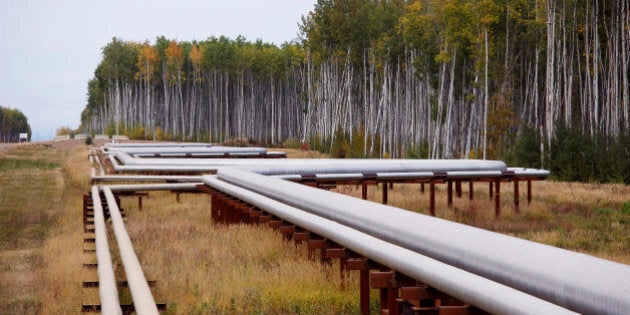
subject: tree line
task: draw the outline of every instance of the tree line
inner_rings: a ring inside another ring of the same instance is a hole
[[[31,133],[31,128],[29,124],[26,116],[19,110],[0,106],[0,141],[5,143],[10,142],[19,142],[20,138],[19,139],[20,133],[27,133],[30,139]]]
[[[125,133],[135,138],[222,141],[233,138],[245,138],[268,144],[303,144],[341,156],[365,157],[482,158],[511,158],[517,162],[547,167],[561,154],[573,154],[556,150],[565,129],[584,139],[608,139],[604,141],[582,141],[596,146],[616,143],[627,137],[630,123],[630,11],[626,0],[425,0],[421,1],[381,0],[318,0],[312,11],[300,19],[300,38],[279,46],[243,38],[211,37],[203,41],[181,42],[160,37],[153,42],[131,42],[115,38],[103,48],[103,58],[88,86],[88,103],[82,114],[82,128],[91,133]],[[515,151],[528,147],[536,161],[526,160]]]

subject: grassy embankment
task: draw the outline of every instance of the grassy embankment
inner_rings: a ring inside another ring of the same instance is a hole
[[[128,214],[127,226],[148,279],[158,280],[153,290],[156,301],[168,303],[168,314],[194,313],[356,313],[358,308],[357,274],[353,273],[346,290],[339,289],[337,266],[322,268],[319,263],[307,260],[305,248],[296,248],[293,243],[284,242],[279,234],[265,227],[247,226],[215,226],[211,224],[209,197],[202,195],[184,195],[178,204],[171,193],[152,193],[144,202],[144,209],[139,211],[135,200],[124,199],[122,203]],[[46,314],[77,313],[85,296],[80,284],[86,273],[80,266],[87,259],[82,252],[81,195],[89,190],[86,148],[63,150],[36,148],[15,150],[0,158],[0,217],[0,287],[4,293],[0,297],[0,313],[33,313],[39,310]],[[630,187],[621,185],[578,184],[547,181],[534,183],[534,200],[528,207],[523,200],[520,215],[512,212],[511,183],[503,187],[503,213],[500,219],[494,219],[493,202],[488,201],[486,185],[475,185],[475,202],[456,198],[453,210],[446,210],[446,193],[442,184],[437,195],[438,216],[630,264],[630,234],[627,229],[630,219]],[[424,213],[428,212],[428,194],[420,195],[418,185],[396,185],[389,195],[390,204]],[[360,190],[353,186],[337,187],[340,192],[359,196]],[[380,188],[370,187],[370,200],[380,201]],[[313,157],[317,155],[290,151],[290,157]],[[122,300],[128,299],[128,292],[121,289]],[[118,266],[117,274],[122,275],[122,267]]]

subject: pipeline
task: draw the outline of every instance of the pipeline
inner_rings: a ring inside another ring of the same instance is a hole
[[[148,182],[200,182],[202,177],[200,176],[188,176],[154,175],[107,175],[97,176],[95,175],[90,178],[94,182],[104,182],[125,181]]]
[[[190,183],[174,183],[152,184],[138,184],[118,185],[114,185],[104,186],[103,189],[107,188],[113,192],[127,192],[150,191],[197,191],[197,185],[201,184],[201,182],[192,182]]]
[[[209,143],[187,142],[149,142],[151,143],[142,142],[136,143],[132,142],[127,143],[106,143],[103,148],[126,148],[157,147],[165,148],[174,147],[212,147],[213,145]]]
[[[630,314],[630,266],[601,259],[456,223],[309,187],[232,168],[222,168],[217,175],[219,179],[358,230],[383,240],[530,294],[578,312],[608,314]],[[204,176],[203,181],[207,184],[212,182],[210,176]]]
[[[97,270],[99,281],[99,293],[101,304],[101,313],[105,315],[114,314],[122,314],[122,310],[120,306],[113,267],[109,249],[109,245],[107,236],[103,209],[99,193],[98,187],[92,186],[91,192],[93,204],[95,235],[97,265]]]
[[[440,172],[455,171],[503,171],[508,169],[503,161],[466,160],[385,160],[363,159],[291,159],[285,160],[263,159],[249,159],[245,160],[233,159],[157,159],[153,158],[143,159],[135,158],[123,152],[117,152],[109,157],[116,171],[153,171],[176,172],[215,172],[221,167],[236,167],[265,175],[315,174],[378,173]],[[118,164],[119,160],[123,165]]]
[[[106,186],[101,188],[105,195],[110,212],[114,232],[118,245],[121,259],[123,263],[128,284],[134,303],[135,310],[137,314],[159,314],[157,307],[142,269],[124,225],[116,200],[110,188]]]
[[[520,314],[575,314],[575,313],[548,302],[468,272],[443,263],[420,254],[384,241],[341,224],[301,210],[220,180],[213,176],[206,176],[203,181],[209,186],[247,203],[255,206],[286,221],[327,238],[355,252],[422,282],[450,295],[491,313]]]
[[[215,153],[219,154],[228,153],[250,153],[263,154],[267,153],[267,149],[260,147],[234,147],[216,146],[208,147],[204,146],[200,147],[199,146],[187,147],[148,147],[143,147],[109,148],[106,153],[108,154],[112,154],[116,152],[123,152],[130,155],[137,155],[156,154],[165,155],[172,154]]]
[[[102,164],[98,155],[94,155],[94,159],[98,167],[99,173],[100,176],[104,176],[105,174]]]

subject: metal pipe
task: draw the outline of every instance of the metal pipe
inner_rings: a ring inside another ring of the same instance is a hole
[[[101,305],[101,313],[105,315],[112,314],[122,314],[122,310],[120,306],[113,267],[109,247],[102,204],[100,199],[98,187],[92,185],[91,193],[93,204],[95,235],[96,252],[97,262],[97,270],[99,281],[99,293]]]
[[[458,178],[490,178],[501,177],[503,171],[448,171],[446,175],[447,178],[457,179]]]
[[[506,170],[511,171],[512,171],[520,178],[528,177],[535,178],[542,178],[547,177],[551,174],[548,170],[540,169],[522,168],[514,167],[510,167]]]
[[[202,178],[201,176],[186,176],[182,175],[178,176],[168,175],[106,175],[102,176],[92,176],[91,179],[94,182],[128,181],[153,182],[166,182],[170,181],[179,182],[200,182]]]
[[[150,169],[164,171],[208,171],[215,172],[218,168],[227,166],[236,167],[265,175],[314,174],[323,174],[372,173],[392,173],[466,171],[502,171],[508,169],[503,161],[467,160],[407,160],[357,159],[290,159],[286,160],[264,159],[249,159],[245,160],[233,159],[157,159],[153,158],[143,159],[134,158],[123,152],[115,152],[115,158],[125,165],[119,165],[119,170],[146,170]],[[132,168],[140,165],[151,166],[148,168]]]
[[[569,311],[556,305],[460,269],[448,265],[420,254],[384,241],[341,224],[287,205],[253,192],[222,181],[213,176],[208,176],[203,179],[207,185],[266,211],[284,220],[292,223],[331,240],[351,250],[455,297],[491,313],[528,314],[574,314]]]
[[[100,176],[104,176],[105,174],[102,164],[98,155],[94,155],[94,158],[97,164],[99,170],[99,174]]]
[[[210,143],[181,142],[131,142],[127,143],[106,143],[102,148],[121,148],[144,147],[161,147],[165,148],[172,147],[210,147],[214,146]]]
[[[197,190],[197,185],[202,184],[201,182],[193,183],[176,183],[154,184],[144,184],[114,185],[104,186],[112,191],[119,192],[126,192],[149,191],[184,191]]]
[[[426,179],[431,178],[435,176],[434,172],[430,171],[431,172],[402,172],[380,173],[376,173],[376,179],[381,180],[386,180],[390,181],[395,180],[401,180],[422,179]]]
[[[94,165],[94,160],[92,156],[90,155],[88,158],[90,166],[91,172],[91,177],[97,176],[96,175],[96,169]]]
[[[212,153],[222,154],[225,153],[250,153],[263,154],[267,153],[267,149],[262,147],[229,147],[223,146],[201,147],[197,146],[191,147],[183,147],[179,146],[173,147],[148,147],[143,147],[110,148],[107,151],[108,154],[112,154],[116,152],[123,152],[130,155],[151,155],[155,154],[166,155],[173,154]]]
[[[109,209],[114,232],[118,245],[121,259],[123,263],[128,284],[134,303],[135,310],[137,314],[159,314],[156,304],[151,292],[139,261],[134,251],[132,243],[126,230],[115,198],[110,188],[106,186],[101,188],[105,195]]]
[[[576,311],[585,313],[630,314],[630,266],[617,263],[570,251],[419,214],[285,181],[263,176],[233,168],[223,168],[218,173],[218,178],[312,213],[351,227],[381,239],[509,286]],[[206,176],[203,181],[207,183],[210,177]]]

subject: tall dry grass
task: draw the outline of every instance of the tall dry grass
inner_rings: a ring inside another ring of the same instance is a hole
[[[358,278],[349,279],[347,290],[340,290],[338,266],[322,267],[321,263],[307,259],[305,244],[298,247],[293,243],[284,241],[279,233],[265,226],[243,225],[214,225],[211,220],[209,195],[184,195],[181,203],[176,203],[174,196],[168,193],[152,193],[143,206],[143,211],[138,211],[135,201],[123,201],[128,215],[128,229],[137,251],[141,257],[147,277],[158,281],[153,293],[157,299],[168,303],[168,313],[176,314],[189,313],[275,313],[338,314],[356,313],[358,309]]]
[[[80,259],[67,256],[76,245],[64,246],[58,253],[51,253],[50,244],[61,231],[68,220],[72,221],[73,216],[68,215],[70,210],[76,207],[76,203],[67,201],[75,192],[68,189],[64,168],[67,158],[73,154],[69,151],[30,146],[17,148],[0,155],[0,232],[0,295],[0,314],[27,314],[40,313],[49,314],[72,313],[77,311],[76,301],[80,300],[80,290],[71,291],[72,286],[67,284],[79,285],[78,278],[70,276],[72,272],[66,272],[74,267],[80,268]],[[72,310],[55,307],[67,302],[74,304]],[[51,270],[52,265],[66,258],[66,263]],[[66,235],[76,241],[80,241],[80,234]],[[67,298],[56,293],[60,291],[69,292],[71,296]],[[62,287],[55,291],[54,286]],[[56,295],[52,298],[47,297],[52,294]],[[51,305],[57,309],[51,311]]]
[[[87,146],[82,146],[77,148],[65,150],[66,154],[61,169],[63,176],[63,182],[57,187],[63,187],[61,202],[57,208],[58,216],[55,224],[51,226],[50,233],[43,247],[45,268],[41,279],[46,289],[42,294],[43,314],[66,314],[80,312],[82,303],[85,299],[82,287],[82,282],[85,278],[85,273],[91,272],[82,268],[83,262],[90,260],[83,253],[84,244],[83,240],[84,236],[82,218],[82,195],[89,191],[89,167],[87,159]]]

